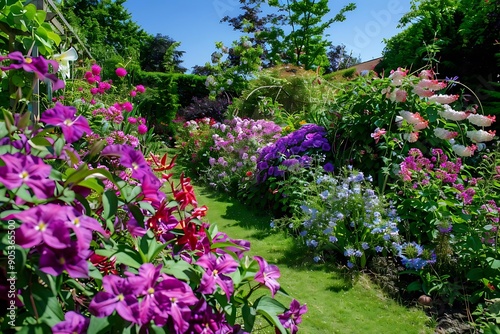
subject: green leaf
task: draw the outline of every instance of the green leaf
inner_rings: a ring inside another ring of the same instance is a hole
[[[129,204],[128,207],[129,211],[130,211],[140,227],[144,227],[144,216],[142,212],[138,206],[133,204]]]
[[[45,21],[47,13],[46,12],[42,10],[38,10],[36,13],[36,20],[37,20],[39,24],[41,24]]]
[[[106,220],[115,215],[117,211],[118,205],[118,199],[114,191],[115,190],[107,190],[102,197],[103,211],[103,216]]]
[[[29,293],[29,297],[24,299],[27,300],[33,299],[33,303],[27,303],[26,307],[30,312],[32,314],[38,314],[40,320],[45,323],[51,327],[63,320],[64,320],[64,314],[56,296],[53,295],[51,290],[43,286],[37,282],[34,282],[30,290],[25,292]],[[34,308],[36,308],[36,313],[34,309]]]
[[[467,273],[466,276],[469,280],[473,280],[474,281],[479,280],[485,276],[484,270],[481,268],[474,268]]]
[[[496,269],[500,268],[500,260],[491,257],[487,257],[489,258],[486,258],[487,263],[490,265],[491,269]]]
[[[257,314],[255,309],[252,307],[250,307],[247,303],[243,305],[242,310],[242,315],[244,322],[245,331],[251,333],[255,322],[256,314]]]
[[[256,309],[257,313],[263,315],[266,320],[272,325],[279,329],[282,334],[288,334],[276,315],[284,313],[286,309],[281,303],[274,299],[268,296],[263,296],[257,300],[254,305]]]
[[[421,291],[423,290],[422,283],[419,281],[415,281],[411,283],[407,286],[407,290],[408,292],[417,291]]]
[[[89,326],[87,332],[90,333],[100,334],[101,333],[106,333],[110,332],[106,329],[110,326],[108,317],[99,318],[94,316],[91,316]]]

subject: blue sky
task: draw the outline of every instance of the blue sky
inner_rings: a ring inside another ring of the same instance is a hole
[[[239,38],[240,33],[233,31],[231,27],[225,23],[220,23],[220,19],[226,15],[233,17],[240,13],[238,0],[127,0],[124,5],[132,15],[132,19],[150,34],[154,35],[158,33],[169,36],[182,44],[179,49],[185,51],[183,66],[188,68],[188,73],[194,65],[203,65],[210,60],[210,56],[215,49],[215,42],[221,41],[228,45]],[[335,45],[344,44],[347,50],[352,52],[353,56],[360,56],[363,62],[380,56],[384,46],[383,39],[392,37],[401,30],[396,28],[400,17],[410,9],[410,0],[365,0],[361,1],[351,0],[330,0],[329,4],[331,10],[327,18],[332,17],[345,5],[350,2],[356,3],[358,8],[352,12],[348,12],[346,21],[334,23],[326,32],[329,36],[325,37]]]

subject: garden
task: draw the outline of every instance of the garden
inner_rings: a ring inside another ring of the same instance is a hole
[[[441,60],[438,44],[425,44],[422,66],[402,66],[359,72],[350,66],[325,73],[325,58],[312,58],[326,46],[316,41],[300,53],[295,49],[276,60],[263,43],[284,32],[252,25],[247,18],[230,21],[248,33],[229,47],[220,43],[201,75],[176,73],[175,42],[163,54],[163,71],[143,70],[155,64],[126,54],[107,56],[94,40],[95,58],[87,59],[46,21],[47,12],[21,0],[0,1],[0,97],[0,242],[1,332],[40,333],[354,333],[358,331],[378,333],[500,333],[500,252],[498,248],[500,205],[500,142],[497,135],[499,110],[494,81],[487,99],[466,80],[441,74],[454,67]],[[85,12],[80,2],[67,14],[72,24],[84,26],[98,21],[72,21]],[[477,5],[485,16],[498,12],[497,4],[482,3]],[[118,7],[117,25],[128,20],[120,2],[99,5]],[[336,18],[340,22],[355,6],[347,5]],[[415,9],[425,12],[430,3],[414,1]],[[281,46],[301,37],[292,33],[281,41]],[[498,58],[499,42],[490,43]],[[63,12],[72,2],[58,4]],[[147,43],[159,42],[150,35]],[[398,44],[399,36],[387,45]],[[471,21],[463,19],[464,30]]]

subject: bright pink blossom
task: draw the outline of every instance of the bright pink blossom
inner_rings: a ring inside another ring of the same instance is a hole
[[[480,126],[487,127],[492,125],[492,123],[496,121],[496,115],[490,116],[491,115],[485,116],[478,114],[471,114],[466,118],[470,121],[469,122],[475,125]]]
[[[115,72],[118,77],[124,77],[128,74],[127,73],[126,69],[125,69],[121,67],[117,68]]]
[[[72,143],[80,139],[84,133],[91,134],[92,132],[86,118],[80,115],[76,116],[77,111],[75,107],[65,106],[57,102],[54,108],[46,110],[42,115],[40,121],[46,124],[60,127],[67,142]]]
[[[146,125],[142,124],[138,126],[138,130],[137,128],[139,134],[143,135],[147,133],[148,129]]]
[[[259,270],[256,274],[254,280],[268,287],[271,291],[273,298],[275,294],[280,288],[280,284],[276,281],[280,276],[280,272],[278,267],[274,265],[269,265],[266,260],[259,256],[254,256],[255,260],[259,263]]]
[[[381,137],[382,136],[386,134],[386,130],[382,128],[383,129],[377,128],[376,128],[374,132],[374,133],[371,134],[371,137],[374,138],[376,144],[378,143]]]
[[[92,74],[96,76],[96,75],[100,75],[101,71],[101,67],[99,65],[95,64],[93,66],[92,64],[91,70]]]

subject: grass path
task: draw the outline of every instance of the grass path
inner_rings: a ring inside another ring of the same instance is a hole
[[[365,275],[360,275],[354,283],[350,276],[344,275],[335,267],[324,264],[316,264],[310,261],[310,257],[300,248],[292,238],[271,230],[269,226],[270,218],[263,213],[256,212],[235,200],[215,194],[204,187],[195,186],[198,203],[209,207],[207,218],[209,222],[217,224],[219,230],[224,231],[232,238],[249,240],[251,244],[250,255],[260,255],[270,263],[279,265],[281,273],[280,284],[292,297],[308,305],[308,310],[303,319],[299,333],[314,334],[350,333],[357,334],[367,333],[402,334],[410,334],[433,333],[433,330],[426,326],[428,319],[423,311],[417,308],[405,308],[393,300],[386,297]],[[287,305],[292,301],[289,297],[277,296],[283,304]]]

